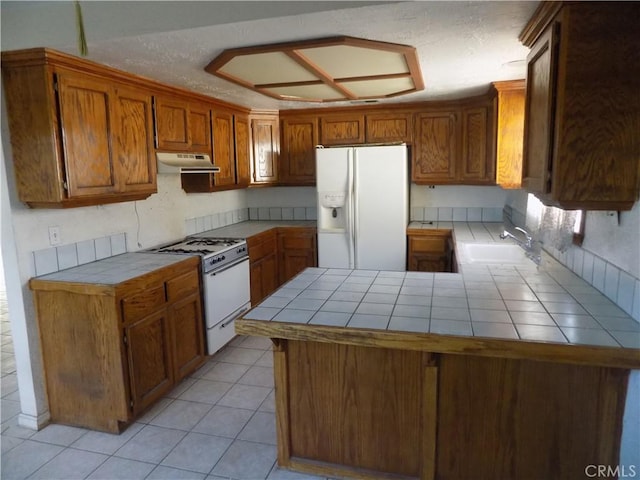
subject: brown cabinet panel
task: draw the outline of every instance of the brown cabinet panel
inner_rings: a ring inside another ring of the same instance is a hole
[[[280,184],[295,185],[315,185],[315,148],[318,143],[318,117],[288,117],[281,120],[281,145],[280,168]]]
[[[462,158],[459,176],[465,183],[495,183],[494,164],[495,166],[494,150],[493,146],[495,141],[494,130],[490,127],[493,123],[490,118],[493,112],[491,107],[487,106],[462,108]]]
[[[168,302],[173,302],[190,295],[191,294],[199,291],[200,285],[200,274],[199,270],[194,270],[166,281],[166,296]]]
[[[115,110],[116,118],[114,126],[116,137],[115,147],[118,169],[122,172],[121,189],[126,192],[135,191],[148,191],[153,194],[156,190],[156,160],[154,151],[153,128],[152,98],[150,93],[123,87],[117,87],[115,100],[117,104]]]
[[[196,107],[190,104],[189,111],[189,130],[190,150],[201,153],[211,153],[211,126],[210,113],[208,107]]]
[[[525,113],[525,144],[523,164],[523,184],[526,189],[543,194],[549,193],[551,176],[549,161],[551,157],[553,124],[553,106],[552,102],[556,88],[554,77],[557,61],[557,42],[555,30],[550,28],[547,33],[539,40],[528,55],[527,78],[528,83]]]
[[[407,270],[412,271],[441,272],[450,272],[455,268],[453,258],[454,258],[453,245],[451,234],[451,230],[432,230],[412,229],[407,231],[408,247],[408,253]]]
[[[122,300],[122,309],[123,321],[127,323],[135,321],[148,315],[166,303],[165,285],[158,285],[151,288],[147,288],[142,291],[130,296],[126,297]]]
[[[280,228],[278,231],[278,246],[279,258],[278,262],[279,274],[279,284],[283,284],[306,268],[317,266],[317,237],[315,228]]]
[[[365,128],[364,115],[343,114],[334,116],[322,116],[320,119],[320,143],[325,146],[334,145],[343,145],[360,144],[365,142]]]
[[[413,136],[413,117],[411,113],[398,113],[389,114],[367,114],[365,118],[366,124],[366,139],[367,143],[381,143],[400,142],[411,143]]]
[[[170,336],[166,311],[162,309],[158,312],[148,316],[126,327],[125,334],[129,367],[129,375],[134,414],[143,410],[157,400],[173,386],[173,367],[170,352]]]
[[[251,180],[251,162],[250,129],[248,115],[236,114],[234,117],[234,134],[236,158],[236,182],[239,187],[244,187],[248,186]]]
[[[156,97],[155,102],[155,113],[157,144],[158,149],[162,149],[188,151],[190,149],[189,128],[189,107],[187,102],[175,99],[171,99],[160,97]]]
[[[525,103],[525,80],[516,80],[514,81],[494,82],[493,85],[497,92],[497,124],[496,155],[496,183],[505,189],[516,189],[522,187],[522,168]]]
[[[201,301],[200,294],[196,293],[186,297],[172,305],[169,310],[169,320],[171,331],[175,382],[179,381],[197,368],[202,362],[205,357],[205,350]]]
[[[213,149],[213,164],[220,168],[220,172],[214,175],[214,185],[218,186],[227,185],[232,185],[236,183],[235,156],[233,122],[233,114],[229,112],[215,110],[212,116],[214,144]]]
[[[640,135],[640,98],[638,86],[640,75],[640,39],[637,26],[640,15],[640,5],[636,2],[563,2],[546,8],[544,3],[534,16],[521,37],[531,49],[528,59],[525,107],[524,186],[545,203],[567,209],[608,210],[630,210],[640,194]]]
[[[251,302],[254,306],[278,287],[278,257],[276,229],[272,229],[260,234],[247,238],[247,242],[250,261],[250,274]]]
[[[268,118],[260,117],[251,119],[252,147],[252,183],[256,184],[277,182],[278,178],[278,165],[279,145],[278,122],[277,117],[273,116]]]
[[[192,104],[188,100],[178,97],[168,97],[156,96],[154,110],[155,117],[157,149],[164,150],[212,154],[211,141],[211,121],[209,106]]]
[[[110,116],[111,88],[106,82],[69,74],[59,74],[58,79],[61,124],[63,124],[62,136],[69,195],[74,196],[109,194],[115,192],[118,187],[112,159],[114,158],[111,148],[112,129]]]
[[[416,135],[414,145],[414,158],[412,172],[412,180],[419,183],[452,183],[456,180],[457,146],[456,141],[457,135],[456,131],[457,125],[456,112],[446,112],[420,113],[416,119]]]

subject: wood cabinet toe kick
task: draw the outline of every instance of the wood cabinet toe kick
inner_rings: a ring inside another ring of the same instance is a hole
[[[241,319],[236,322],[237,333],[273,338],[278,463],[281,467],[318,475],[370,479],[386,478],[447,479],[455,480],[480,479],[582,478],[588,464],[618,465],[628,377],[631,369],[640,369],[640,360],[636,350],[515,341],[292,324]]]

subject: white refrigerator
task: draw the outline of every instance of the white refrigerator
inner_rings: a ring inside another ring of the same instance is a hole
[[[408,223],[408,157],[406,145],[386,145],[382,146],[343,147],[328,148],[316,147],[316,164],[318,207],[318,267],[406,271],[406,230]]]

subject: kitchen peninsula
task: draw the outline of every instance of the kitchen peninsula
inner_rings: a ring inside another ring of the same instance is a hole
[[[324,475],[344,475],[357,478],[484,479],[582,478],[587,464],[617,465],[629,370],[640,369],[640,350],[626,343],[625,334],[637,323],[617,312],[616,307],[555,261],[545,257],[539,270],[535,265],[461,265],[461,273],[400,272],[309,268],[288,282],[236,322],[237,333],[273,339],[279,464],[287,468]]]

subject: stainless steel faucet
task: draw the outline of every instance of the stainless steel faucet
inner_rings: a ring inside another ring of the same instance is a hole
[[[524,243],[520,240],[514,235],[509,232],[510,231],[505,230],[498,236],[502,239],[511,238],[520,245],[529,249],[532,247],[532,243],[533,239],[531,235],[524,229],[520,227],[515,227],[515,230],[522,232],[524,235],[526,240]]]
[[[541,265],[541,255],[539,251],[534,251],[533,244],[533,239],[531,234],[524,229],[520,227],[514,227],[514,229],[522,233],[525,237],[525,241],[520,240],[514,235],[505,229],[499,236],[500,239],[504,239],[509,238],[513,239],[519,246],[525,250],[526,256],[536,263],[537,265]]]

